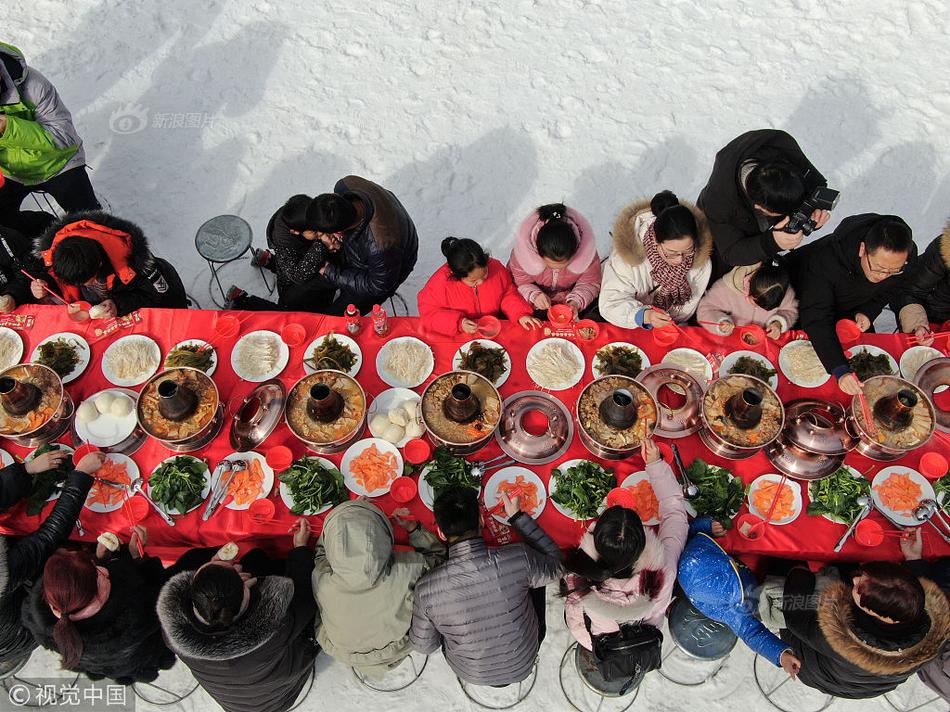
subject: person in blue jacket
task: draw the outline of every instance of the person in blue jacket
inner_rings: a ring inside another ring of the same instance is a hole
[[[679,561],[678,581],[686,596],[695,608],[707,617],[725,624],[755,652],[784,670],[794,679],[801,667],[801,662],[794,655],[790,647],[756,618],[758,581],[752,572],[725,552],[715,539],[724,535],[725,531],[721,524],[709,518],[701,518],[691,522],[689,539]]]

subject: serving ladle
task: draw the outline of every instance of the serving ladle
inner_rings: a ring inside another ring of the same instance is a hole
[[[853,535],[854,531],[859,523],[868,516],[872,508],[872,502],[869,496],[861,494],[854,500],[861,508],[845,532],[834,547],[833,551],[837,553],[841,551],[849,537]]]
[[[924,499],[913,511],[914,517],[917,521],[929,523],[945,542],[950,543],[950,537],[947,532],[950,531],[950,523],[943,513],[939,504],[934,499]],[[935,516],[943,528],[937,525],[933,520]]]

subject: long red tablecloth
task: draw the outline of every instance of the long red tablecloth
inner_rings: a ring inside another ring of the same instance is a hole
[[[214,325],[221,312],[193,310],[141,310],[141,322],[94,341],[92,321],[80,325],[70,321],[61,307],[27,305],[16,312],[36,317],[31,328],[22,330],[26,358],[43,338],[57,332],[72,331],[88,337],[92,348],[92,360],[83,375],[66,386],[76,403],[111,384],[103,376],[99,360],[110,343],[129,333],[145,334],[155,339],[164,353],[183,339],[200,338],[214,343],[219,363],[213,376],[224,401],[247,394],[256,385],[241,380],[230,367],[230,351],[240,335],[258,329],[280,330],[287,322],[301,323],[308,331],[303,345],[291,349],[289,364],[279,376],[288,388],[304,375],[302,361],[308,344],[319,335],[334,331],[345,334],[344,319],[306,313],[233,312],[242,321],[239,335],[224,339],[214,335]],[[274,552],[290,549],[288,529],[295,519],[279,499],[276,483],[271,496],[277,506],[274,521],[263,524],[252,522],[246,513],[222,508],[207,522],[201,522],[203,506],[168,526],[152,511],[143,522],[149,529],[151,552],[172,560],[189,548],[221,545],[232,540],[261,546]],[[900,559],[898,539],[889,535],[879,547],[863,548],[851,540],[838,556],[831,551],[845,527],[804,513],[789,525],[768,527],[765,535],[751,542],[732,532],[722,541],[726,549],[737,554],[756,554],[816,561],[837,560]],[[452,357],[465,338],[448,338],[434,333],[418,318],[393,318],[389,335],[382,338],[373,334],[368,318],[356,339],[364,357],[357,379],[371,398],[388,388],[375,371],[376,354],[386,339],[413,334],[430,344],[435,354],[435,371],[418,392],[436,375],[452,369]],[[649,331],[620,329],[603,323],[598,337],[591,342],[578,342],[589,364],[579,385],[555,394],[571,411],[584,385],[592,380],[590,362],[599,346],[614,341],[628,341],[642,348],[656,364],[670,347],[658,347]],[[511,376],[500,389],[503,398],[522,390],[536,388],[525,370],[525,354],[543,335],[539,332],[527,332],[513,324],[506,324],[495,340],[508,348],[512,363]],[[742,462],[715,457],[695,435],[677,441],[687,466],[696,457],[727,468],[747,484],[758,476],[775,470],[762,452]],[[719,338],[700,328],[688,328],[673,347],[688,346],[705,353],[722,353],[751,348],[734,336]],[[577,544],[583,525],[563,517],[550,502],[538,521],[563,547]],[[81,518],[87,542],[103,531],[128,532],[129,521],[123,510],[104,515],[83,509]],[[788,382],[780,371],[778,393],[784,402],[806,395],[840,403],[846,400],[832,379],[819,389],[802,389]],[[41,518],[26,515],[23,503],[0,517],[0,532],[18,534],[34,531]],[[145,478],[159,462],[173,454],[151,438],[133,457]],[[231,451],[227,425],[213,442],[197,454],[212,466]],[[297,458],[307,450],[282,423],[258,450],[281,444],[289,446]],[[533,467],[545,483],[558,462],[581,457],[598,460],[587,451],[576,435],[564,457],[549,465]],[[871,334],[861,340],[884,348],[898,360],[907,343],[902,336]],[[950,549],[930,527],[922,528],[926,556],[950,555]],[[915,468],[922,454],[930,450],[949,452],[948,442],[935,437],[927,445],[897,462]],[[619,481],[643,467],[639,456],[624,462],[603,462],[614,470]],[[845,461],[870,477],[883,465],[851,452]],[[424,525],[433,527],[432,513],[416,498],[408,506]],[[494,440],[472,459],[486,459],[502,453]],[[779,349],[788,338],[767,344],[767,356],[776,364]],[[399,506],[387,495],[374,499],[387,513]],[[20,457],[29,451],[6,440],[4,447]],[[342,453],[329,458],[339,465]],[[316,524],[324,515],[309,518]],[[70,443],[68,434],[60,440]]]

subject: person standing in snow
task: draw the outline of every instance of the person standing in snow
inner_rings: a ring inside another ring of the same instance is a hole
[[[83,144],[69,113],[51,82],[34,68],[28,66],[21,51],[12,45],[0,43],[0,170],[6,179],[0,187],[0,223],[9,224],[5,217],[16,214],[24,198],[33,191],[43,191],[52,195],[65,211],[94,210],[101,208],[86,172]]]
[[[601,279],[601,266],[593,231],[588,221],[578,212],[559,203],[540,206],[522,222],[509,261],[508,266],[519,292],[534,308],[537,316],[544,317],[544,313],[554,304],[566,304],[573,310],[575,319],[594,304],[600,291]]]
[[[780,252],[797,248],[805,238],[802,231],[791,234],[782,231],[792,213],[798,209],[817,187],[826,185],[826,180],[805,156],[795,139],[783,130],[763,129],[744,133],[729,143],[717,153],[710,178],[698,197],[697,206],[706,214],[715,242],[713,279],[717,279],[731,268],[769,261]],[[831,216],[826,210],[815,210],[811,216],[818,228],[824,226]]]

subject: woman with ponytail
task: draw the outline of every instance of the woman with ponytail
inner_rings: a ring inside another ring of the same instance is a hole
[[[560,203],[544,205],[531,213],[521,224],[508,264],[519,293],[538,311],[545,311],[555,304],[566,304],[571,307],[576,317],[590,307],[598,297],[601,284],[601,266],[593,231],[588,221],[580,213]]]
[[[712,274],[711,256],[713,239],[704,214],[693,205],[680,201],[674,193],[665,189],[650,200],[639,200],[623,209],[615,222],[613,230],[613,250],[604,268],[599,308],[602,316],[610,323],[625,328],[654,328],[687,321],[695,312]]]
[[[789,272],[782,257],[776,256],[768,261],[753,265],[735,267],[712,285],[700,301],[697,311],[697,316],[707,330],[718,335],[730,335],[737,326],[753,324],[762,327],[770,338],[776,339],[794,325],[798,318],[798,302],[790,282]]]
[[[660,628],[666,610],[671,602],[678,561],[688,536],[688,524],[681,490],[668,463],[664,462],[655,443],[647,438],[641,450],[650,482],[659,503],[660,523],[656,533],[644,526],[635,511],[621,506],[610,507],[588,528],[579,547],[568,555],[565,565],[568,593],[565,604],[565,619],[575,639],[588,650],[592,649],[591,633],[597,635],[617,632],[624,623],[640,623]],[[584,617],[590,620],[590,633]]]
[[[533,309],[518,292],[506,267],[499,261],[493,258],[476,242],[471,239],[448,237],[442,242],[441,249],[447,263],[433,274],[418,295],[419,314],[425,325],[446,336],[455,336],[461,333],[476,334],[477,320],[485,315],[501,315],[520,324],[525,330],[540,328],[541,322],[532,316]]]
[[[128,549],[121,549],[112,559],[104,547],[98,548],[96,558],[86,550],[60,550],[47,560],[42,579],[34,587],[23,608],[23,620],[40,645],[61,654],[63,669],[84,673],[92,680],[107,678],[122,684],[154,681],[160,670],[172,668],[175,658],[164,642],[155,608],[159,591],[165,579],[164,569],[159,558],[138,555],[147,542],[146,530],[140,526],[134,528]]]

